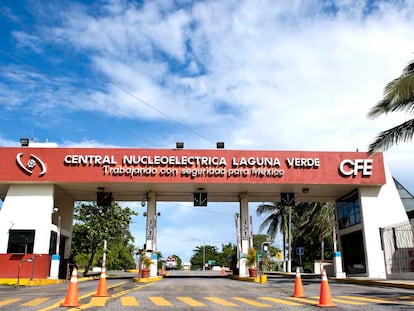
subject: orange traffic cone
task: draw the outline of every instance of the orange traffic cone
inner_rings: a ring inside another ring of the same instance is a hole
[[[225,275],[225,271],[224,267],[222,267],[221,274],[221,275]]]
[[[95,297],[109,297],[107,290],[106,277],[106,269],[103,267],[101,271],[97,292],[94,296]]]
[[[62,307],[79,307],[80,305],[78,299],[78,286],[77,273],[77,269],[78,268],[74,267],[71,277],[65,300],[62,304],[59,305]]]
[[[318,307],[333,307],[338,306],[332,302],[332,299],[328,283],[327,275],[325,269],[323,269],[322,273],[322,277],[320,291],[320,298],[319,302]]]
[[[298,266],[296,269],[296,273],[294,289],[293,297],[301,298],[305,297],[304,291],[301,278],[300,272],[300,268]]]

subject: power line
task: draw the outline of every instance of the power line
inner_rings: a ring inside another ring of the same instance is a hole
[[[44,75],[46,80],[53,82],[57,82],[57,85],[63,85],[54,78],[50,78],[46,73],[39,70],[39,69],[28,64],[16,57],[12,55],[1,49],[0,48],[0,53],[8,58],[9,58],[25,67],[26,67],[37,73]],[[99,116],[94,116],[99,119],[104,123],[111,124],[115,124],[115,126],[126,131],[131,135],[136,137],[142,140],[150,142],[154,144],[154,142],[147,140],[144,136],[140,136],[133,132],[128,129],[128,128],[120,126],[114,122],[110,123]],[[71,104],[71,105],[79,110],[83,110],[82,107],[76,104],[70,99],[66,98],[67,102]],[[99,106],[100,104],[96,101],[88,97],[87,96],[87,100],[93,102]],[[46,89],[45,92],[49,94],[54,95],[52,92]],[[65,127],[61,122],[58,127]],[[34,113],[29,114],[33,117],[35,117]],[[36,82],[32,82],[32,84],[36,85]],[[25,84],[29,84],[29,82],[25,82]],[[66,127],[70,130],[71,128]]]
[[[183,128],[201,138],[209,142],[214,144],[214,141],[202,135],[190,127],[177,120],[159,109],[150,104],[130,91],[110,81],[105,81],[101,79],[95,77],[95,79],[102,83],[107,83],[115,87],[139,102],[161,115],[165,118],[179,125]],[[18,25],[28,33],[32,35],[40,41],[46,41],[38,35],[35,31],[19,21],[19,20],[7,12],[4,8],[0,8],[0,12],[10,20],[14,23]],[[86,68],[85,64],[80,61],[75,57],[65,51],[60,49],[53,44],[49,43],[55,50],[61,52],[67,59],[76,63],[84,68]],[[2,50],[1,53],[12,59],[16,59],[15,57],[11,57],[8,53],[4,53]],[[92,70],[96,74],[100,75],[96,70]],[[96,101],[90,100],[92,101],[99,105]]]

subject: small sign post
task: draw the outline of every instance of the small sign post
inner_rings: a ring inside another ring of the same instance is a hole
[[[297,247],[296,250],[297,255],[299,255],[300,262],[300,266],[302,266],[302,263],[301,258],[304,254],[304,247]]]

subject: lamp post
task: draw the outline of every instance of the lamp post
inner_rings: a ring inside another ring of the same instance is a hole
[[[203,271],[205,271],[205,242],[203,242]]]
[[[289,206],[289,220],[288,237],[288,261],[287,272],[291,273],[291,239],[292,241],[291,234],[291,206]]]

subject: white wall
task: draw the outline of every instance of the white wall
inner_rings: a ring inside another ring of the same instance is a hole
[[[50,235],[52,220],[52,215],[54,204],[54,188],[53,184],[15,184],[10,186],[0,211],[0,253],[6,253],[8,244],[8,230],[13,229],[37,230],[35,231],[34,253],[39,254],[49,254]]]
[[[387,226],[409,220],[400,198],[391,174],[386,164],[384,162],[385,168],[386,184],[381,187],[360,187],[359,191],[361,207],[361,214],[363,225],[363,231],[365,243],[367,272],[369,278],[386,278],[386,271],[383,251],[381,249],[381,242],[379,229]]]
[[[61,216],[61,235],[66,238],[65,250],[64,254],[59,254],[65,258],[68,258],[70,253],[71,241],[72,234],[73,218],[74,200],[70,197],[63,191],[58,188],[60,187],[55,187],[55,206],[59,209],[55,216],[54,222],[57,223],[57,216]],[[54,226],[53,230],[55,231],[58,229]]]

